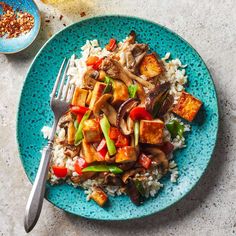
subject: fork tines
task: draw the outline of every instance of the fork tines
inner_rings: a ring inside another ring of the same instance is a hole
[[[64,101],[71,99],[67,97],[72,94],[73,94],[74,86],[75,85],[70,85],[70,76],[67,76],[67,72],[70,64],[70,60],[68,60],[68,62],[66,58],[63,61],[58,73],[53,89],[51,94],[51,98],[53,99],[66,100]],[[68,94],[68,91],[70,91],[70,94]],[[60,87],[59,85],[60,82]],[[65,62],[67,61],[67,63]],[[66,84],[65,82],[66,80]],[[59,90],[58,88],[59,86]]]

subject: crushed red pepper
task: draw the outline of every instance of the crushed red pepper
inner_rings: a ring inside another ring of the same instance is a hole
[[[84,11],[80,13],[81,18],[82,17],[86,16],[86,13]]]
[[[7,38],[14,38],[18,37],[22,34],[26,34],[27,33],[33,28],[34,24],[34,18],[30,13],[21,11],[19,10],[14,11],[12,7],[7,4],[3,2],[0,2],[0,6],[3,10],[3,13],[4,14],[0,15],[0,37],[7,35],[6,39]]]

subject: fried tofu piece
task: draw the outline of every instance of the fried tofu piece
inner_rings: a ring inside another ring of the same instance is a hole
[[[86,105],[88,105],[88,107],[91,101],[92,96],[92,92],[93,91],[89,90],[88,95],[86,101]]]
[[[76,106],[80,105],[78,106],[85,106],[86,98],[87,100],[88,90],[82,89],[78,87],[77,86],[74,92],[71,104]]]
[[[141,120],[140,123],[140,130],[139,141],[142,143],[157,144],[161,144],[163,141],[163,136],[164,124],[162,120],[158,119],[154,120]]]
[[[101,97],[106,86],[106,84],[105,83],[97,82],[94,87],[94,90],[92,91],[92,95],[89,107],[92,111],[94,105],[99,98]]]
[[[123,147],[119,149],[118,150],[118,151],[115,157],[115,162],[118,163],[122,163],[133,162],[137,160],[137,156],[136,152],[135,147],[131,146],[125,146],[127,147]]]
[[[125,101],[129,98],[128,88],[127,87],[123,82],[118,80],[114,80],[112,85],[113,89],[113,96],[112,105],[118,106],[119,105]]]
[[[82,142],[82,155],[87,163],[91,163],[99,161],[104,161],[104,159],[99,154],[93,146],[93,145],[85,141],[85,139],[83,139]]]
[[[101,190],[103,189],[96,187],[90,195],[90,198],[94,200],[99,206],[103,207],[106,202],[107,202],[108,198],[108,197],[104,191]]]
[[[151,53],[151,54],[146,55],[141,62],[140,67],[140,73],[145,76],[149,78],[150,78],[161,75],[164,71],[164,67],[162,61],[157,59],[159,58],[157,56],[155,53]]]
[[[84,120],[84,125],[82,130],[84,138],[88,143],[93,142],[97,142],[101,141],[102,137],[102,133],[100,127],[100,126],[96,119],[89,119],[85,121]]]
[[[202,105],[202,103],[201,101],[190,94],[186,92],[183,91],[179,99],[177,104],[173,107],[172,111],[176,114],[190,122],[193,121],[199,110]]]
[[[68,131],[67,140],[69,145],[73,145],[75,140],[75,135],[76,131],[74,126],[74,122],[72,121],[70,121],[68,126],[68,130],[67,133]]]

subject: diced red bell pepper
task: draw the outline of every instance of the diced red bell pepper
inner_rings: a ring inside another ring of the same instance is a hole
[[[101,142],[99,144],[97,148],[97,151],[104,159],[108,151],[105,138],[103,138]]]
[[[162,146],[160,146],[160,149],[167,155],[171,153],[174,149],[174,146],[171,142],[167,141],[168,142],[164,142]]]
[[[116,141],[121,133],[118,128],[112,127],[110,128],[109,137],[114,141]]]
[[[106,45],[106,49],[109,51],[114,51],[116,47],[116,40],[113,38],[111,38],[109,42],[110,43]]]
[[[89,56],[86,61],[87,66],[93,66],[99,59],[99,57],[95,56]]]
[[[61,178],[62,178],[66,177],[67,173],[67,168],[63,166],[52,166],[53,171],[56,177]]]
[[[75,162],[74,167],[75,171],[80,175],[82,175],[82,171],[86,166],[87,168],[88,164],[85,160],[86,159],[79,157],[81,158],[77,158],[79,159]]]
[[[81,106],[72,106],[71,108],[71,112],[76,115],[80,114],[84,115],[89,109],[89,108]]]
[[[93,69],[98,70],[103,60],[103,58],[100,58],[96,56],[92,56],[88,57],[88,58],[86,62],[87,66],[92,66]]]
[[[150,167],[151,163],[151,159],[147,156],[145,154],[141,154],[138,161],[140,165],[141,165],[146,169],[148,169]]]
[[[77,114],[77,121],[79,124],[82,119],[83,117],[83,114]]]
[[[93,67],[94,70],[98,70],[103,60],[103,58],[98,59],[95,63],[94,63],[92,67]]]
[[[141,107],[137,107],[133,108],[130,112],[130,118],[133,120],[152,120],[153,118],[152,116],[145,108]]]
[[[121,134],[118,136],[118,138],[115,144],[116,147],[124,147],[129,146],[130,142],[129,138]]]

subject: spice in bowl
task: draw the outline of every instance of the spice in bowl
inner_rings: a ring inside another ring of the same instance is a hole
[[[6,38],[10,39],[11,38],[16,38],[23,34],[25,34],[29,32],[34,26],[34,16],[27,12],[24,12],[20,10],[16,10],[14,11],[12,7],[7,4],[3,2],[0,2],[0,6],[3,10],[3,14],[0,15],[0,38],[5,36],[6,34]]]

